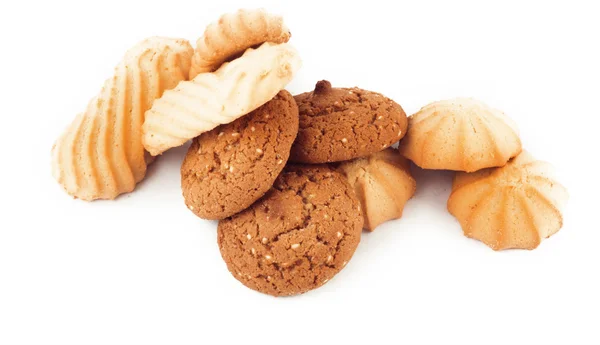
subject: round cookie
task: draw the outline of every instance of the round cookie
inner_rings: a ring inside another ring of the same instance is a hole
[[[351,258],[359,243],[363,222],[360,205],[345,177],[331,168],[323,165],[308,166],[304,165],[288,165],[276,181],[272,189],[251,207],[234,216],[220,221],[218,227],[218,244],[223,258],[233,276],[249,288],[274,296],[285,296],[303,293],[321,286],[338,273]]]
[[[401,106],[381,94],[357,88],[332,88],[330,82],[324,80],[317,83],[314,91],[301,94],[294,96],[299,107],[300,119],[300,125],[299,132],[290,154],[290,160],[294,162],[313,163],[319,163],[343,161],[366,156],[390,146],[401,139],[405,135],[407,128],[407,117]]]
[[[242,117],[231,123],[220,126],[195,138],[187,153],[181,168],[182,190],[186,205],[199,217],[207,219],[222,219],[237,213],[248,207],[268,191],[288,160],[290,148],[296,136],[298,128],[298,109],[292,95],[283,89],[271,100],[247,115]]]

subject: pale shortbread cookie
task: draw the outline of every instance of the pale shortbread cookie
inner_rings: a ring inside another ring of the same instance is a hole
[[[211,23],[205,30],[204,35],[197,40],[190,73],[190,79],[194,78],[197,74],[215,71],[225,62],[243,53],[246,49],[257,46],[265,42],[280,43],[286,43],[291,38],[291,33],[284,23],[282,17],[269,14],[262,9],[252,10],[241,9],[234,13],[225,14],[216,22]]]
[[[267,42],[257,49],[249,49],[240,57],[228,63],[223,64],[216,72],[200,74],[190,81],[181,82],[175,88],[164,93],[147,112],[143,126],[143,142],[146,149],[153,155],[158,155],[170,148],[182,145],[187,141],[222,124],[229,123],[261,106],[271,99],[290,82],[301,65],[301,61],[296,50],[288,44],[272,44]]]
[[[562,211],[568,198],[567,190],[553,178],[551,166],[547,163],[536,160],[528,153],[524,151],[503,167],[486,169],[471,173],[458,172],[453,181],[452,191],[447,204],[449,212],[458,219],[466,236],[483,242],[494,250],[499,250],[512,248],[533,249],[539,245],[542,239],[547,238],[554,234],[562,227],[563,221]]]
[[[492,108],[477,100],[465,98],[456,99],[434,102],[424,107],[418,112],[409,117],[408,132],[399,145],[400,152],[420,167],[426,169],[441,169],[470,172],[489,167],[503,166],[508,160],[521,152],[522,148],[517,128],[513,121],[498,110]]]
[[[409,163],[395,148],[388,148],[369,156],[342,163],[338,168],[344,173],[362,205],[364,220],[364,228],[373,231],[378,225],[389,220],[400,218],[406,203],[413,195],[416,189],[416,182],[410,172]]]
[[[120,194],[132,191],[137,183],[144,178],[149,157],[143,148],[141,128],[146,110],[150,108],[154,100],[162,95],[164,90],[175,87],[181,80],[187,79],[191,63],[193,48],[187,40],[179,39],[152,37],[141,42],[127,52],[121,62],[116,66],[113,77],[107,80],[99,94],[90,101],[85,112],[78,115],[52,147],[52,174],[70,195],[84,200],[105,199],[113,199]]]

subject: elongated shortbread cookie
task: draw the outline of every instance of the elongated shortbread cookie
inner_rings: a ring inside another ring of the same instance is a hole
[[[128,51],[121,62],[116,66],[113,77],[107,80],[99,94],[89,102],[87,109],[76,118],[55,143],[52,150],[52,174],[70,195],[84,200],[105,199],[113,199],[120,194],[132,191],[137,183],[145,177],[148,156],[142,145],[142,126],[146,110],[150,108],[154,100],[162,95],[165,90],[175,87],[179,82],[188,78],[193,49],[188,41],[180,39],[153,37],[141,42]]]
[[[271,99],[290,82],[301,65],[301,61],[296,50],[288,44],[272,44],[267,42],[256,49],[249,49],[240,57],[224,65],[215,72],[200,74],[190,81],[181,82],[174,89],[166,91],[163,96],[155,101],[151,109],[146,112],[145,121],[143,125],[143,145],[153,155],[158,155],[170,148],[182,145],[187,141],[222,124],[229,123],[259,107]]]
[[[262,9],[250,10],[242,9],[232,13],[223,14],[219,20],[210,24],[206,29],[202,37],[197,40],[190,73],[190,79],[194,78],[197,74],[216,71],[224,62],[242,53],[247,49],[261,44],[265,42],[280,43],[285,43],[291,38],[291,33],[284,23],[282,17],[270,14]]]

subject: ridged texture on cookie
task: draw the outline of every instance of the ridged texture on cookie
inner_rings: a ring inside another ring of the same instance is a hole
[[[291,33],[284,23],[282,17],[270,14],[262,9],[251,10],[241,9],[234,13],[225,14],[216,22],[211,23],[206,29],[202,37],[197,40],[190,73],[190,79],[194,78],[197,74],[216,71],[224,62],[243,53],[246,49],[257,46],[265,42],[280,43],[286,43],[291,38]]]
[[[142,143],[142,126],[146,110],[150,108],[154,100],[162,95],[163,91],[174,87],[182,80],[187,79],[189,71],[193,49],[187,40],[179,39],[153,37],[143,41],[128,51],[115,69],[113,77],[107,80],[99,94],[90,101],[84,113],[80,113],[55,143],[52,150],[52,174],[70,195],[84,200],[105,199],[112,199],[120,194],[132,191],[137,183],[145,177],[147,161]]]
[[[313,164],[318,163],[338,162],[366,156],[390,146],[398,141],[406,134],[407,126],[407,117],[401,106],[392,100],[378,93],[358,88],[333,88],[329,81],[323,80],[316,84],[314,91],[304,93],[294,96],[299,107],[300,121],[299,133],[291,151],[290,160],[294,162],[309,163]]]
[[[416,189],[416,182],[410,172],[409,163],[395,148],[388,148],[369,156],[341,163],[339,168],[347,178],[361,203],[363,212],[365,229],[372,231],[380,224],[389,220],[400,218],[406,203],[413,195]]]
[[[567,190],[552,177],[552,167],[547,163],[535,160],[531,155],[524,151],[503,167],[486,169],[471,173],[458,172],[454,180],[451,194],[447,204],[449,212],[455,216],[460,223],[466,236],[479,240],[495,250],[514,248],[533,249],[539,245],[542,239],[547,238],[554,234],[563,226],[563,208],[568,198]]]
[[[498,110],[492,108],[477,100],[465,98],[447,100],[431,103],[409,118],[409,125],[407,134],[400,144],[400,152],[421,168],[472,172],[480,169],[505,165],[508,160],[521,152],[522,148],[517,128],[513,121]]]
[[[275,296],[285,296],[303,293],[323,285],[345,267],[353,255],[359,243],[363,224],[359,201],[343,175],[329,167],[321,165],[304,166],[296,165],[288,165],[277,179],[272,189],[249,208],[231,217],[219,222],[217,239],[222,256],[233,276],[249,288]]]
[[[292,95],[283,89],[271,100],[249,114],[242,117],[231,123],[220,126],[195,138],[187,153],[181,168],[182,189],[185,202],[189,209],[201,218],[210,219],[222,219],[233,215],[248,207],[268,191],[288,160],[290,148],[298,132],[298,109]]]
[[[143,142],[146,149],[153,155],[158,155],[170,148],[182,145],[187,141],[222,124],[229,123],[259,107],[271,99],[290,82],[301,65],[301,61],[296,50],[288,44],[277,44],[265,43],[256,49],[249,49],[240,57],[221,66],[216,72],[200,74],[190,81],[181,82],[177,87],[164,93],[164,95],[154,103],[151,109],[147,111],[143,128]]]

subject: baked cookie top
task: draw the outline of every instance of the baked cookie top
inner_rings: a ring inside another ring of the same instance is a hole
[[[323,285],[343,268],[351,258],[360,240],[363,220],[358,201],[344,177],[330,167],[319,165],[310,166],[296,165],[288,165],[276,181],[272,189],[261,199],[249,208],[229,218],[220,221],[218,227],[218,243],[222,256],[233,276],[249,288],[274,296],[283,296],[303,293]]]
[[[342,161],[369,155],[388,147],[399,140],[405,135],[407,127],[407,117],[401,106],[381,94],[357,88],[332,88],[330,82],[324,80],[317,83],[314,91],[300,94],[295,96],[300,111],[300,128],[290,156],[290,161],[308,163],[320,163]]]
[[[187,153],[181,168],[182,190],[186,205],[199,217],[207,219],[221,219],[232,215],[245,209],[267,192],[287,162],[290,149],[298,130],[298,109],[292,95],[283,89],[273,99],[249,114],[238,119],[232,123],[220,126],[195,138]]]

